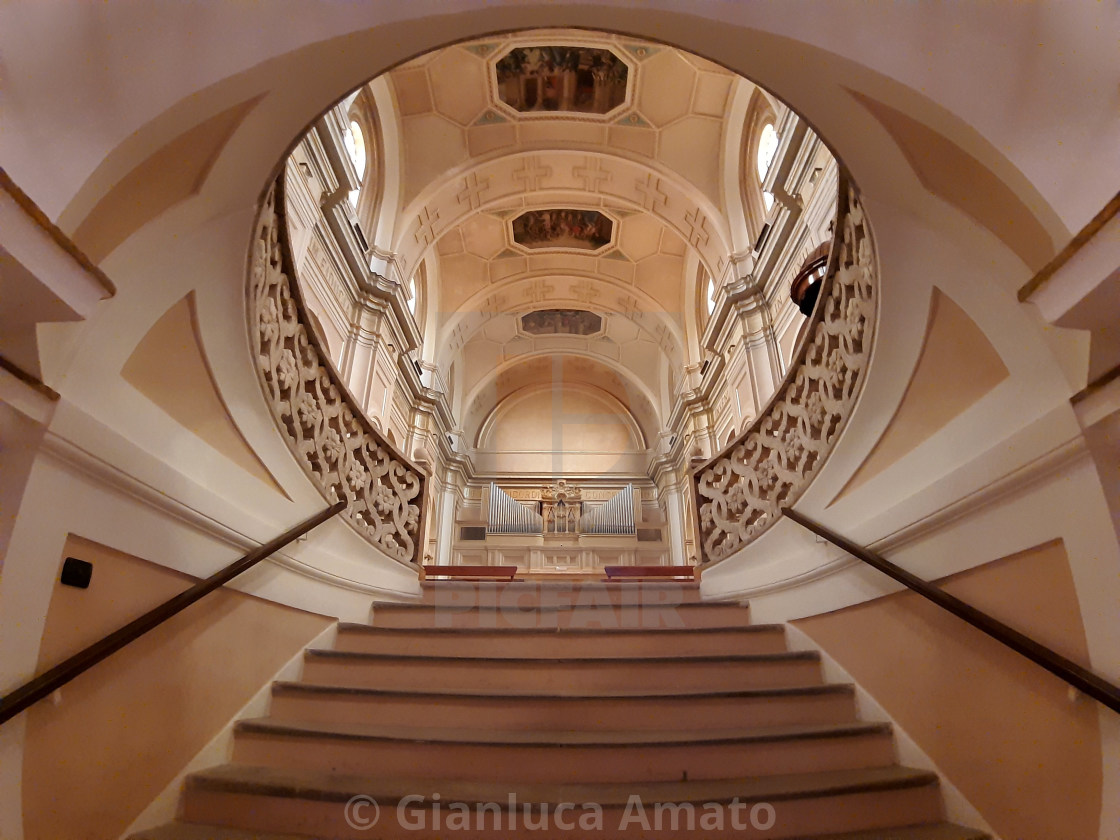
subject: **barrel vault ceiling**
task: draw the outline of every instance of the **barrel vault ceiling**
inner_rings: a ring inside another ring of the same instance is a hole
[[[696,279],[701,270],[718,277],[727,272],[732,240],[725,201],[742,201],[737,187],[729,197],[727,167],[738,168],[740,156],[725,160],[727,118],[733,99],[751,96],[754,85],[708,61],[669,47],[584,30],[546,30],[460,43],[417,58],[388,73],[400,146],[398,219],[393,249],[406,275],[421,272],[427,281],[427,341],[436,340],[435,363],[443,372],[457,371],[454,404],[468,447],[478,446],[484,423],[513,392],[550,376],[605,391],[629,412],[647,450],[655,448],[685,364],[695,361],[698,326]],[[566,61],[581,68],[574,85],[553,69]]]

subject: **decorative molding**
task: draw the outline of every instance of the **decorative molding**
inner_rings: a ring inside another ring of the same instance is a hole
[[[186,502],[175,498],[146,481],[53,431],[48,431],[43,442],[43,452],[68,468],[115,491],[125,498],[147,506],[160,515],[224,544],[238,552],[245,552],[260,545],[261,541],[215,518]],[[294,557],[283,550],[264,560],[302,576],[324,582],[339,588],[385,599],[402,600],[402,592],[353,580],[316,567]]]
[[[116,293],[116,288],[112,281],[90,259],[42,210],[14,181],[2,167],[0,167],[0,190],[8,194],[24,213],[39,227],[85,272],[96,281],[103,291],[102,298],[113,297]]]
[[[1118,192],[1061,250],[1026,283],[1018,290],[1018,301],[1026,302],[1075,256],[1087,244],[1097,235],[1112,218],[1120,214],[1120,192]]]
[[[805,342],[781,387],[749,428],[716,457],[705,464],[694,474],[703,558],[708,564],[723,560],[762,534],[781,518],[780,507],[792,505],[810,484],[834,448],[850,416],[862,388],[871,351],[878,306],[878,267],[870,228],[854,187],[845,176],[841,179],[837,242],[833,244],[830,268]]]
[[[296,288],[283,211],[283,182],[280,178],[267,192],[255,231],[248,282],[250,332],[262,389],[278,427],[294,456],[328,502],[345,499],[349,506],[342,516],[377,549],[401,562],[418,561],[425,476],[378,433],[374,430],[330,364],[326,361],[307,323],[303,305]]]

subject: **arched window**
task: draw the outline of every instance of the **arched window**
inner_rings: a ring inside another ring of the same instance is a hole
[[[413,275],[408,279],[405,290],[408,307],[422,332],[424,328],[424,321],[426,310],[426,299],[428,281],[427,274],[427,259],[421,261]]]
[[[780,144],[777,128],[780,123],[781,106],[761,90],[756,88],[752,94],[744,116],[739,163],[739,183],[747,231],[744,241],[749,240],[751,244],[757,243],[775,203],[773,195],[765,191],[767,175],[771,170]]]
[[[708,313],[709,315],[714,311],[715,305],[716,287],[715,280],[708,276],[706,293]]]
[[[345,131],[344,136],[347,149],[358,176],[359,184],[364,180],[367,153],[365,139],[361,128],[357,121],[351,120],[349,126]],[[348,197],[352,207],[356,208],[361,188],[351,190]]]
[[[760,183],[764,182],[777,150],[779,143],[779,138],[773,124],[768,122],[763,128],[759,136],[756,157],[757,172]],[[763,199],[766,210],[769,211],[773,205],[774,199],[770,192],[764,190]]]
[[[761,131],[757,151],[757,168],[759,180],[764,181],[777,150],[779,139],[773,124],[768,122]]]

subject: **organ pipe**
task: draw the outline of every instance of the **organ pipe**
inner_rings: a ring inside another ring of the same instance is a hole
[[[491,534],[542,534],[542,518],[540,514],[517,501],[492,482],[490,486],[490,500],[487,532]]]
[[[581,520],[581,532],[585,534],[604,534],[627,535],[635,534],[633,486],[629,484],[618,493],[606,502],[585,512]]]

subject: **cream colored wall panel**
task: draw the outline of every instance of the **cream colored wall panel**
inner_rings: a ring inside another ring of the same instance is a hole
[[[639,110],[654,125],[662,127],[685,115],[689,109],[696,70],[680,54],[672,50],[662,50],[643,63],[641,69],[641,82],[638,101]]]
[[[487,259],[493,258],[506,247],[506,233],[505,224],[492,216],[485,214],[479,214],[470,218],[460,226],[466,250],[475,255]]]
[[[535,122],[523,122],[519,127],[521,142],[525,145],[534,145],[543,147],[572,144],[581,145],[602,145],[606,140],[607,126],[596,123],[585,123],[560,120],[542,120]]]
[[[489,272],[491,281],[496,282],[525,273],[528,264],[526,257],[503,257],[500,259],[492,260],[489,264]],[[452,307],[446,307],[450,310]]]
[[[405,180],[401,203],[406,204],[416,197],[430,182],[469,160],[464,130],[443,117],[434,114],[404,118]]]
[[[628,260],[623,260],[613,259],[608,257],[599,259],[598,264],[599,271],[606,276],[629,283],[633,283],[634,277],[635,265]]]
[[[442,257],[440,301],[443,309],[449,311],[455,310],[472,295],[476,293],[488,283],[486,272],[487,262],[470,254]]]
[[[647,215],[632,215],[622,221],[618,240],[620,249],[632,260],[639,261],[658,252],[663,226],[655,217]]]
[[[453,48],[441,52],[427,68],[431,80],[434,103],[439,112],[465,126],[473,122],[488,105],[486,66],[482,60],[463,48]]]
[[[727,99],[734,77],[726,73],[718,75],[707,73],[700,73],[697,79],[693,102],[693,111],[699,114],[713,117],[722,118],[727,106]]]
[[[401,69],[393,72],[390,76],[396,97],[398,107],[402,116],[408,116],[426,113],[433,110],[432,98],[427,75],[423,69]]]
[[[687,251],[687,245],[675,231],[663,226],[660,246],[660,251],[665,254],[670,254],[675,256],[684,257]]]
[[[465,249],[461,232],[457,227],[448,231],[443,235],[439,239],[436,246],[438,254],[442,256],[447,256],[462,253]]]
[[[513,123],[500,123],[498,124],[474,126],[468,129],[468,147],[471,157],[477,157],[498,150],[512,147],[517,141],[517,129]]]
[[[651,128],[628,126],[611,126],[608,132],[608,144],[612,147],[621,148],[648,157],[652,157],[656,154],[657,140],[657,131]]]
[[[683,260],[679,257],[658,254],[643,260],[637,266],[635,285],[656,300],[669,313],[680,313],[683,305],[682,294],[683,284]]]
[[[658,157],[665,165],[678,172],[703,192],[712,202],[720,203],[719,177],[720,173],[720,142],[722,134],[722,121],[693,115],[675,123],[662,131]]]

